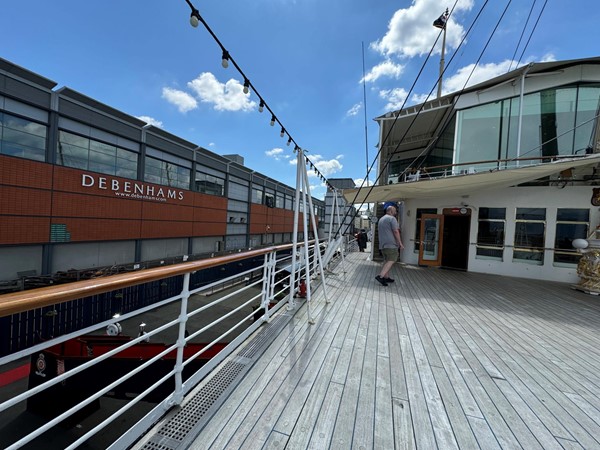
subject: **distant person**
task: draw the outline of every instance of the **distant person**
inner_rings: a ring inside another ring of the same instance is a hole
[[[381,285],[386,286],[395,280],[388,276],[393,264],[398,260],[399,250],[404,248],[401,238],[398,222],[396,218],[397,211],[396,204],[392,202],[385,202],[384,207],[385,215],[378,220],[378,228],[379,248],[383,256],[384,262],[380,272],[375,278]]]
[[[365,229],[361,229],[357,234],[356,236],[357,242],[359,249],[360,252],[364,252],[366,248],[368,239],[367,236]]]

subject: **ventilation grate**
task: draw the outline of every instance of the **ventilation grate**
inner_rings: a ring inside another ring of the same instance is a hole
[[[183,445],[184,441],[191,441],[201,429],[210,417],[207,413],[210,409],[219,407],[224,401],[227,396],[223,395],[227,390],[235,387],[235,380],[246,372],[274,339],[281,331],[285,325],[292,317],[288,314],[281,314],[272,319],[270,323],[264,325],[261,331],[255,335],[253,339],[231,360],[224,364],[214,376],[197,392],[185,404],[182,408],[171,417],[167,418],[157,431],[140,447],[134,447],[144,450],[172,450],[188,447]]]

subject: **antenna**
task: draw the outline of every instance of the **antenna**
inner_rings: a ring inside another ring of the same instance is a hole
[[[364,115],[365,139],[366,164],[366,176],[367,186],[369,186],[369,168],[368,145],[367,121],[367,117],[366,91],[365,70],[364,42],[364,41],[361,42],[362,50],[362,58],[363,80],[363,93]]]

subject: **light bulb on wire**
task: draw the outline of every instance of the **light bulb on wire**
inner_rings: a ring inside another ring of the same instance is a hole
[[[243,87],[243,92],[244,94],[248,94],[249,92],[249,87],[250,83],[248,79],[245,79]]]
[[[280,137],[281,137],[283,138],[285,133],[285,129],[283,127],[281,128]]]
[[[275,124],[276,119],[274,115],[273,114],[270,122],[270,126],[274,126]]]
[[[222,67],[224,68],[228,68],[229,64],[229,55],[227,51],[225,50],[224,49],[222,56]]]
[[[290,146],[292,139],[293,138],[289,137],[286,145],[289,146]]]
[[[198,27],[199,23],[198,14],[199,14],[197,10],[193,10],[190,16],[190,22],[191,26],[195,28]]]
[[[264,102],[261,98],[258,110],[261,114],[262,113],[264,109]]]

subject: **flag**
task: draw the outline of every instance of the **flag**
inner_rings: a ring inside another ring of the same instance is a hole
[[[437,19],[433,22],[433,26],[440,29],[444,29],[446,25],[447,19],[447,12],[445,12]]]

